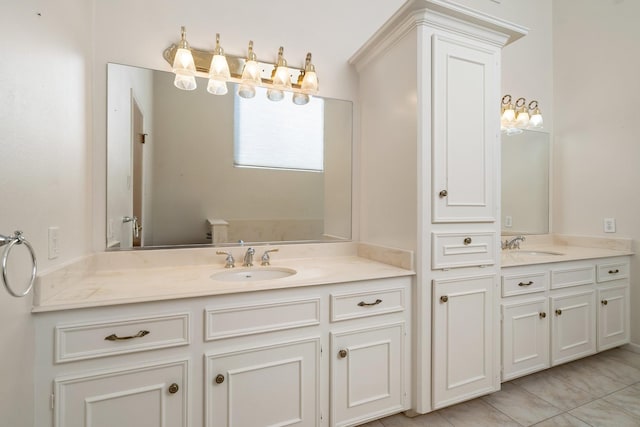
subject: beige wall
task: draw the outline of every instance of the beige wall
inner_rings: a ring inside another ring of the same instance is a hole
[[[599,1],[564,0],[554,2],[554,60],[556,120],[554,131],[554,166],[553,228],[556,233],[633,238],[636,251],[640,238],[640,141],[637,127],[638,95],[640,91],[640,58],[638,54],[640,2],[627,0]],[[640,291],[637,286],[640,281],[640,262],[636,255],[632,259],[631,316],[632,342],[640,345]],[[603,217],[614,217],[617,222],[617,234],[603,234]]]
[[[90,117],[91,81],[91,3],[80,0],[62,0],[51,2],[26,0],[13,2],[3,2],[0,23],[4,35],[1,40],[2,64],[0,68],[0,183],[0,234],[9,234],[19,228],[35,247],[41,271],[88,252],[91,221],[89,182],[91,175]],[[4,426],[24,427],[33,426],[33,383],[34,343],[30,296],[16,300],[0,287],[0,371],[3,384],[0,388],[0,424]],[[9,264],[18,288],[27,279],[29,267],[25,248],[16,248]],[[47,258],[47,230],[48,226],[59,226],[61,257],[54,261]]]

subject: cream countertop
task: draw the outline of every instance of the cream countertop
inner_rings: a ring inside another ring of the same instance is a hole
[[[329,284],[415,275],[412,270],[413,252],[348,242],[298,245],[253,246],[256,250],[253,269],[268,268],[259,266],[263,250],[278,248],[278,252],[271,254],[271,268],[286,268],[296,270],[296,275],[277,279],[256,281],[219,281],[211,279],[211,275],[225,270],[225,257],[214,253],[222,248],[202,248],[120,252],[110,252],[95,254],[70,265],[40,276],[36,284],[33,312],[39,312],[195,297]],[[241,268],[242,256],[248,247],[223,248],[231,251],[236,259],[237,270]]]
[[[526,236],[526,240],[520,244],[521,249],[501,250],[501,267],[506,268],[518,266],[601,258],[633,255],[631,239],[616,239],[578,236],[550,235],[542,236]],[[550,252],[558,253],[561,255],[545,254],[539,252]],[[503,236],[503,240],[513,238],[513,236]],[[535,256],[526,252],[538,252]]]

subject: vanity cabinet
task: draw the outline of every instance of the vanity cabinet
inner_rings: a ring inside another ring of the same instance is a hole
[[[501,48],[526,34],[526,29],[457,4],[435,0],[409,0],[350,58],[360,76],[361,140],[361,239],[383,245],[416,251],[416,291],[414,387],[414,412],[424,413],[499,389],[499,340],[496,292],[499,272],[499,224],[497,220],[500,194],[498,174],[500,133],[499,122]],[[461,308],[467,308],[475,321],[466,320]],[[450,299],[446,304],[439,300],[442,295]],[[393,84],[388,84],[389,76],[394,76]]]
[[[502,381],[506,381],[553,366],[581,358],[629,342],[629,261],[627,257],[610,258],[580,261],[573,261],[517,267],[503,268],[501,302],[502,348]]]
[[[154,427],[158,426],[259,427],[286,425],[305,427],[353,426],[408,409],[411,404],[411,313],[412,277],[405,276],[337,284],[306,286],[203,297],[37,313],[35,317],[36,339],[36,425],[61,427],[90,426]]]

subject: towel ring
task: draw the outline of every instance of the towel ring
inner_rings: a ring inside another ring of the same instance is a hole
[[[37,267],[36,256],[32,246],[23,236],[21,231],[15,231],[14,235],[6,236],[0,235],[0,246],[6,245],[1,261],[2,279],[4,286],[11,295],[15,297],[24,297],[30,292],[33,287],[37,273]],[[33,264],[31,276],[28,286],[22,293],[16,292],[10,287],[7,273],[8,271],[7,262],[11,249],[17,244],[24,244],[29,250]]]

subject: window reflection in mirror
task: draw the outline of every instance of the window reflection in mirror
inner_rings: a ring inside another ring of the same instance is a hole
[[[503,134],[501,144],[502,166],[502,197],[501,210],[502,234],[545,234],[549,232],[549,149],[550,141],[549,134],[545,132],[525,130],[522,134],[508,136]]]
[[[235,85],[229,83],[229,94],[215,97],[206,91],[206,80],[200,78],[195,91],[180,91],[174,87],[171,73],[108,63],[107,132],[107,248],[131,248],[134,242],[134,221],[125,222],[124,217],[132,217],[135,203],[140,206],[137,216],[140,247],[205,244],[234,245],[240,240],[247,242],[335,241],[351,239],[351,192],[352,102],[315,97],[305,106],[292,105],[290,93],[280,102],[265,105],[296,108],[320,108],[324,116],[315,126],[322,126],[322,157],[312,173],[302,167],[269,168],[235,167],[234,162]],[[267,142],[262,148],[253,146],[250,150],[269,149],[269,144],[279,144],[283,138],[261,125],[260,113],[252,111],[244,123],[254,123],[253,135]],[[134,104],[141,112],[141,131],[133,131],[132,114]],[[279,120],[274,129],[291,120],[291,115],[286,113],[271,115],[267,120]],[[302,145],[308,139],[298,127],[298,139]],[[135,147],[141,148],[143,158],[134,160]],[[134,197],[134,182],[141,182],[141,191]],[[263,94],[259,90],[255,98],[242,101],[251,102]]]

